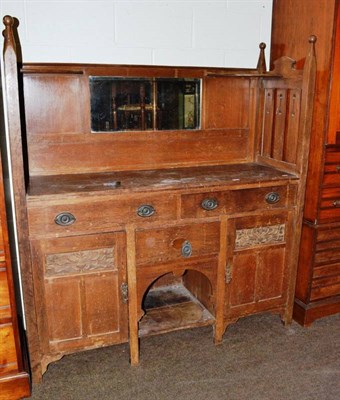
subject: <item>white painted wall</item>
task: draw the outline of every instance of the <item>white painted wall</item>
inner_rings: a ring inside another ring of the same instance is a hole
[[[20,20],[19,31],[24,62],[63,62],[133,64],[176,65],[243,67],[255,67],[258,55],[258,44],[263,41],[270,47],[272,0],[91,0],[39,0],[0,0],[0,10],[1,16],[8,14]]]

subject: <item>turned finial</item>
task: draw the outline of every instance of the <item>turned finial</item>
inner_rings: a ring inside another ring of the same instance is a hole
[[[315,44],[317,40],[317,37],[315,35],[311,35],[309,38],[309,43]]]
[[[317,40],[317,37],[315,35],[311,35],[308,40],[310,45],[309,47],[309,51],[308,52],[307,57],[315,57],[315,44]]]
[[[317,40],[317,37],[315,35],[311,35],[308,40],[310,44],[310,52],[314,54],[315,52],[315,44]]]
[[[3,22],[5,26],[5,28],[2,33],[5,39],[4,44],[4,49],[5,49],[10,45],[15,48],[15,43],[13,34],[13,30],[14,20],[11,16],[7,15],[3,17]]]
[[[267,68],[266,66],[265,53],[266,44],[262,42],[261,42],[259,46],[260,50],[260,53],[256,69],[257,69],[258,73],[260,73],[261,74],[266,72]]]

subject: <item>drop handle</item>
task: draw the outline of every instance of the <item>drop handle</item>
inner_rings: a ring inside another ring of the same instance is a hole
[[[280,201],[280,197],[279,193],[275,192],[268,192],[265,197],[265,201],[269,204],[274,204],[279,202]]]
[[[57,225],[64,226],[68,226],[74,223],[76,220],[75,216],[71,213],[67,212],[64,212],[60,213],[56,216],[54,221]]]
[[[144,218],[150,217],[155,214],[156,210],[155,209],[152,205],[148,205],[142,205],[138,207],[137,211],[137,215]]]
[[[333,203],[333,207],[338,208],[340,207],[340,200],[335,200]]]
[[[203,200],[202,199],[201,206],[202,208],[207,211],[211,211],[217,208],[219,204],[218,203],[217,199],[213,198],[207,198]]]
[[[187,240],[183,242],[181,249],[181,253],[184,258],[189,258],[192,254],[192,246],[190,242],[190,241]]]

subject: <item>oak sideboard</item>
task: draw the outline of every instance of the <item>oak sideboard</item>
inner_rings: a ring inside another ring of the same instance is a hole
[[[263,312],[276,312],[287,325],[291,322],[301,228],[315,77],[315,37],[311,36],[304,68],[296,70],[294,60],[284,57],[276,61],[273,71],[266,72],[264,56],[265,44],[261,44],[258,64],[256,69],[119,65],[71,64],[22,64],[18,68],[13,33],[13,18],[6,16],[5,21],[5,73],[9,110],[9,133],[12,153],[16,208],[21,217],[18,223],[28,341],[33,378],[38,381],[50,363],[69,353],[129,341],[131,365],[139,363],[139,340],[146,336],[181,329],[212,325],[215,344],[221,343],[228,325],[247,315]]]

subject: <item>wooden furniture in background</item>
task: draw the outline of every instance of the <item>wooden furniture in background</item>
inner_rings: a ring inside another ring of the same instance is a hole
[[[30,379],[28,371],[28,362],[22,349],[21,342],[21,336],[19,330],[16,307],[11,260],[9,246],[7,224],[5,201],[1,159],[0,154],[0,400],[14,400],[30,396]]]
[[[335,0],[320,1],[316,0],[274,0],[273,6],[272,43],[271,56],[273,60],[288,52],[297,60],[302,60],[304,56],[304,44],[303,37],[309,32],[315,32],[318,38],[317,71],[310,156],[309,160],[300,256],[297,278],[294,312],[294,318],[303,325],[308,326],[317,318],[340,312],[340,174],[340,148],[339,144],[340,114],[340,27],[339,2]]]
[[[307,164],[315,74],[314,37],[311,36],[308,55],[303,69],[295,69],[293,60],[286,56],[276,61],[274,71],[265,72],[262,43],[258,69],[187,68],[177,67],[62,64],[24,64],[20,72],[23,83],[23,101],[25,116],[25,139],[22,143],[16,108],[10,117],[16,123],[10,133],[12,157],[22,162],[14,166],[13,172],[17,177],[28,176],[28,186],[18,178],[16,206],[22,211],[19,228],[24,244],[21,249],[27,263],[23,269],[28,334],[33,378],[38,381],[50,362],[72,352],[129,341],[131,364],[139,363],[139,337],[183,328],[213,325],[215,342],[220,343],[227,327],[241,317],[261,312],[276,312],[286,324],[291,323]],[[102,77],[199,79],[202,86],[200,129],[158,130],[154,129],[135,131],[91,132],[91,105],[89,77]],[[13,43],[7,39],[6,46],[11,49],[8,61],[8,80],[15,79],[16,62],[13,58]],[[12,33],[12,19],[5,17],[6,32]],[[22,154],[27,155],[27,168]]]

